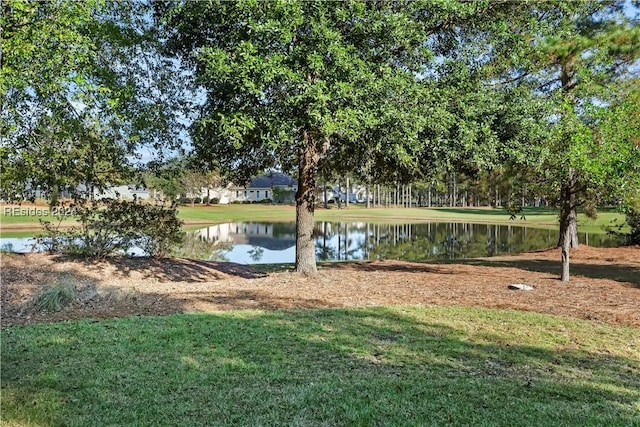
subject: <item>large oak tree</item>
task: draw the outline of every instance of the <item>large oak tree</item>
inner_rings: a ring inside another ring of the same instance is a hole
[[[165,21],[167,32],[167,47],[179,54],[184,64],[191,66],[196,83],[204,93],[199,115],[191,131],[196,154],[203,162],[245,180],[253,174],[271,167],[297,168],[298,188],[296,196],[297,237],[296,244],[296,269],[301,272],[316,272],[313,219],[318,165],[323,163],[334,169],[341,163],[345,169],[364,165],[375,168],[377,176],[390,180],[414,176],[422,167],[420,156],[424,151],[424,126],[439,121],[440,100],[430,92],[435,74],[431,71],[459,48],[465,29],[492,18],[496,8],[506,7],[503,2],[424,1],[420,2],[293,2],[227,1],[185,2],[159,4],[156,11]]]

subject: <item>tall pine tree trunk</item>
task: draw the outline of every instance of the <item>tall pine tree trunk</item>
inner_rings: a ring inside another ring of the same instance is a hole
[[[369,201],[370,193],[370,187],[368,183],[367,184],[365,188],[366,207],[366,209],[370,208],[370,199]]]
[[[345,208],[349,208],[350,189],[350,181],[348,175],[346,178],[345,203]]]
[[[562,267],[561,282],[568,282],[570,275],[569,271],[570,263],[570,249],[578,247],[577,221],[576,198],[575,191],[577,184],[577,177],[574,169],[570,167],[567,179],[563,183],[561,189],[560,202],[561,206],[560,219],[560,227],[558,245],[562,251]]]
[[[561,282],[569,282],[570,249],[574,248],[578,246],[576,200],[577,184],[577,174],[573,167],[569,167],[567,178],[562,182],[560,198],[561,209],[560,218],[560,225],[558,246],[562,247],[562,269]],[[564,96],[571,104],[573,109],[575,102],[575,96],[573,92],[575,85],[575,70],[576,58],[574,55],[570,55],[562,62],[560,79]]]
[[[298,189],[296,193],[296,246],[295,267],[297,272],[312,274],[317,272],[315,253],[314,228],[314,211],[316,195],[316,172],[319,155],[317,149],[313,140],[306,131],[303,134],[303,141],[302,145],[298,150]]]
[[[327,183],[325,179],[324,183],[323,192],[323,203],[324,209],[328,209],[327,190]]]

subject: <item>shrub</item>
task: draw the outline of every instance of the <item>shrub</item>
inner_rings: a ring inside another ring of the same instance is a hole
[[[95,259],[101,259],[116,253],[125,253],[134,247],[140,247],[149,256],[167,256],[181,240],[180,221],[177,217],[177,210],[175,205],[168,207],[157,204],[153,205],[140,203],[136,199],[132,201],[111,199],[99,203],[95,201],[85,205],[73,206],[81,226],[62,231],[48,222],[43,222],[44,233],[37,237],[36,242],[50,252],[60,252]]]
[[[258,203],[267,204],[271,204],[272,202],[272,200],[268,198],[264,199],[263,199],[258,202]]]
[[[625,212],[626,216],[626,224],[630,227],[630,231],[626,233],[619,233],[625,239],[625,243],[629,245],[640,245],[640,207],[635,209],[635,208],[630,208]]]
[[[219,199],[215,197],[213,198],[211,198],[210,201],[211,204],[217,204],[219,203]]]
[[[611,224],[605,227],[607,232],[620,238],[628,245],[640,245],[640,197],[637,196],[623,204],[621,211],[625,214],[625,223],[619,223],[615,218]]]
[[[206,196],[202,198],[202,203],[204,204],[208,204],[206,205],[210,204],[210,198],[207,196]]]
[[[181,243],[182,239],[181,227],[182,223],[177,217],[177,208],[175,205],[168,208],[162,205],[138,205],[138,207],[142,206],[145,208],[137,210],[137,216],[131,226],[141,228],[134,242],[150,256],[157,257],[162,257],[170,255],[174,248]]]
[[[202,203],[202,199],[200,197],[196,197],[192,199],[191,202],[195,204],[200,204]]]

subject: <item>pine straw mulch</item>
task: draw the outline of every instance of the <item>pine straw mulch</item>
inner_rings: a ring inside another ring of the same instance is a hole
[[[612,248],[594,248],[583,245],[572,252],[572,278],[569,284],[560,283],[560,255],[557,249],[519,255],[443,263],[413,263],[398,261],[376,261],[323,265],[317,276],[307,276],[291,272],[261,273],[249,267],[236,264],[182,259],[159,260],[136,258],[116,258],[96,263],[43,254],[1,255],[1,283],[2,325],[38,323],[84,318],[100,318],[245,309],[356,307],[383,305],[470,306],[531,311],[640,327],[640,247]],[[63,282],[74,284],[79,296],[71,305],[59,312],[47,313],[34,310],[31,301],[44,285]],[[509,291],[508,284],[523,283],[536,287],[533,291]]]

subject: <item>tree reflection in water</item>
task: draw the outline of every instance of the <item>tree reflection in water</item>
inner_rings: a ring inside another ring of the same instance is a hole
[[[203,259],[211,261],[229,262],[231,260],[226,256],[233,246],[233,242],[222,242],[208,239],[193,232],[188,232],[184,234],[182,243],[180,247],[176,248],[175,255],[179,257],[198,259]]]
[[[411,261],[446,260],[512,254],[554,247],[557,241],[557,230],[529,228],[519,226],[463,223],[376,224],[363,222],[317,222],[315,228],[316,256],[319,261],[331,261],[373,259],[393,259]],[[295,247],[295,223],[243,223],[219,224],[221,232],[211,227],[186,234],[184,246],[178,252],[179,256],[225,261],[254,263],[269,262],[292,262],[290,248]],[[614,237],[604,234],[591,234],[587,236],[583,233],[579,236],[584,242],[587,238],[591,246],[611,246],[617,243]],[[247,246],[242,261],[233,259],[233,247]],[[282,259],[277,258],[282,253]]]

